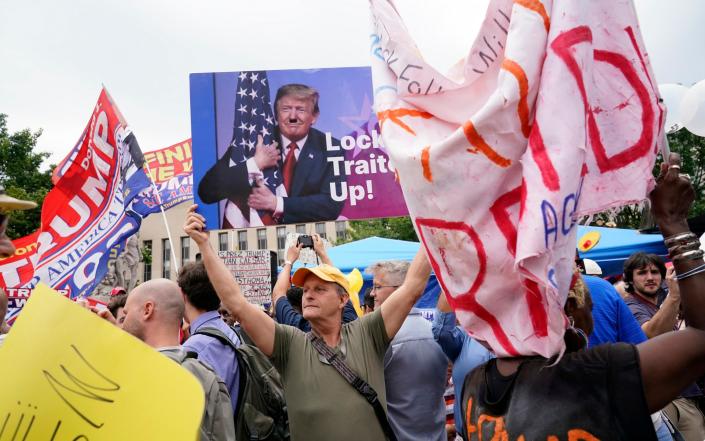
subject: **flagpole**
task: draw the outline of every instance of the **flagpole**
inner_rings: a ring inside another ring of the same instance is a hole
[[[157,199],[162,215],[165,226],[167,231],[168,239],[170,244],[172,257],[177,274],[180,268],[176,259],[173,242],[171,236],[170,229],[166,217],[162,204],[160,194],[152,178],[152,174],[151,169],[148,162],[144,161],[148,171],[150,183],[152,184],[152,187],[155,192]],[[119,116],[119,119],[126,125],[126,120],[122,115],[117,107],[115,105],[115,109]],[[112,98],[108,92],[106,87],[103,82],[101,85],[104,90],[112,103],[113,102]]]
[[[166,228],[169,244],[170,242],[171,253],[175,269],[178,274],[179,268],[174,249],[175,250],[172,239],[170,230],[165,213],[162,204],[160,193],[154,182],[152,172],[148,162],[145,161],[145,165],[147,169],[151,184],[156,196],[157,202],[159,205],[162,216]]]

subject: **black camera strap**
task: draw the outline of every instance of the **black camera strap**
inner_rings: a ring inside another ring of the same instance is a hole
[[[361,378],[330,348],[326,344],[323,340],[308,331],[307,336],[318,353],[326,359],[351,386],[361,394],[372,407],[384,433],[389,441],[398,441],[390,425],[385,411],[378,398],[376,391],[365,381]]]

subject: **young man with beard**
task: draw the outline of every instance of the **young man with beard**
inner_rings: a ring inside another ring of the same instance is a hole
[[[629,257],[624,265],[624,273],[625,289],[628,294],[625,301],[634,316],[649,339],[678,329],[678,319],[681,301],[679,288],[677,282],[673,278],[673,270],[668,271],[660,257],[656,255],[639,252]],[[687,441],[695,440],[700,441],[705,439],[705,418],[697,405],[697,401],[704,395],[697,383],[693,383],[682,391],[680,396],[667,405],[663,410],[665,414]],[[658,299],[664,277],[669,287],[668,294],[659,306]]]
[[[657,304],[662,282],[666,277],[667,270],[661,258],[657,255],[640,252],[634,254],[628,258],[624,265],[624,273],[625,289],[628,294],[625,301],[649,339],[673,330],[676,325],[680,304],[680,297],[677,285],[674,281],[669,283],[669,293],[664,300],[661,305]]]

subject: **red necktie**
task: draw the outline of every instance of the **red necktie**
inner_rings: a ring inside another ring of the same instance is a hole
[[[296,163],[296,159],[295,152],[297,147],[296,143],[293,142],[288,145],[288,152],[284,161],[283,170],[283,178],[284,186],[287,192],[287,196],[291,196],[291,185],[293,178],[294,170]]]

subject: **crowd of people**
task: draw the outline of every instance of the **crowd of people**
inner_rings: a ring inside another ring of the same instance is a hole
[[[565,332],[566,351],[549,359],[538,357],[496,358],[486,343],[474,339],[459,324],[442,291],[430,322],[414,306],[423,293],[432,269],[422,248],[411,262],[380,261],[365,270],[372,278],[372,287],[364,296],[360,316],[352,303],[350,282],[329,257],[319,236],[312,237],[320,265],[291,271],[301,252],[301,245],[291,246],[272,292],[271,312],[248,302],[235,279],[210,244],[205,219],[191,206],[183,229],[197,245],[202,259],[182,266],[176,282],[160,278],[140,284],[129,293],[115,289],[107,310],[95,312],[190,371],[203,386],[206,402],[200,430],[201,440],[420,440],[487,439],[510,440],[566,439],[573,440],[705,440],[702,379],[705,374],[705,266],[699,240],[689,230],[685,220],[693,198],[693,186],[679,172],[679,158],[675,155],[662,168],[655,190],[650,195],[653,211],[671,255],[668,265],[658,256],[638,252],[625,261],[623,280],[617,288],[601,278],[580,274],[577,265],[564,309],[569,324]],[[13,249],[5,234],[9,209],[26,208],[0,190],[0,251],[7,256]],[[0,289],[0,317],[6,317],[7,299]],[[0,334],[8,332],[3,323]]]

